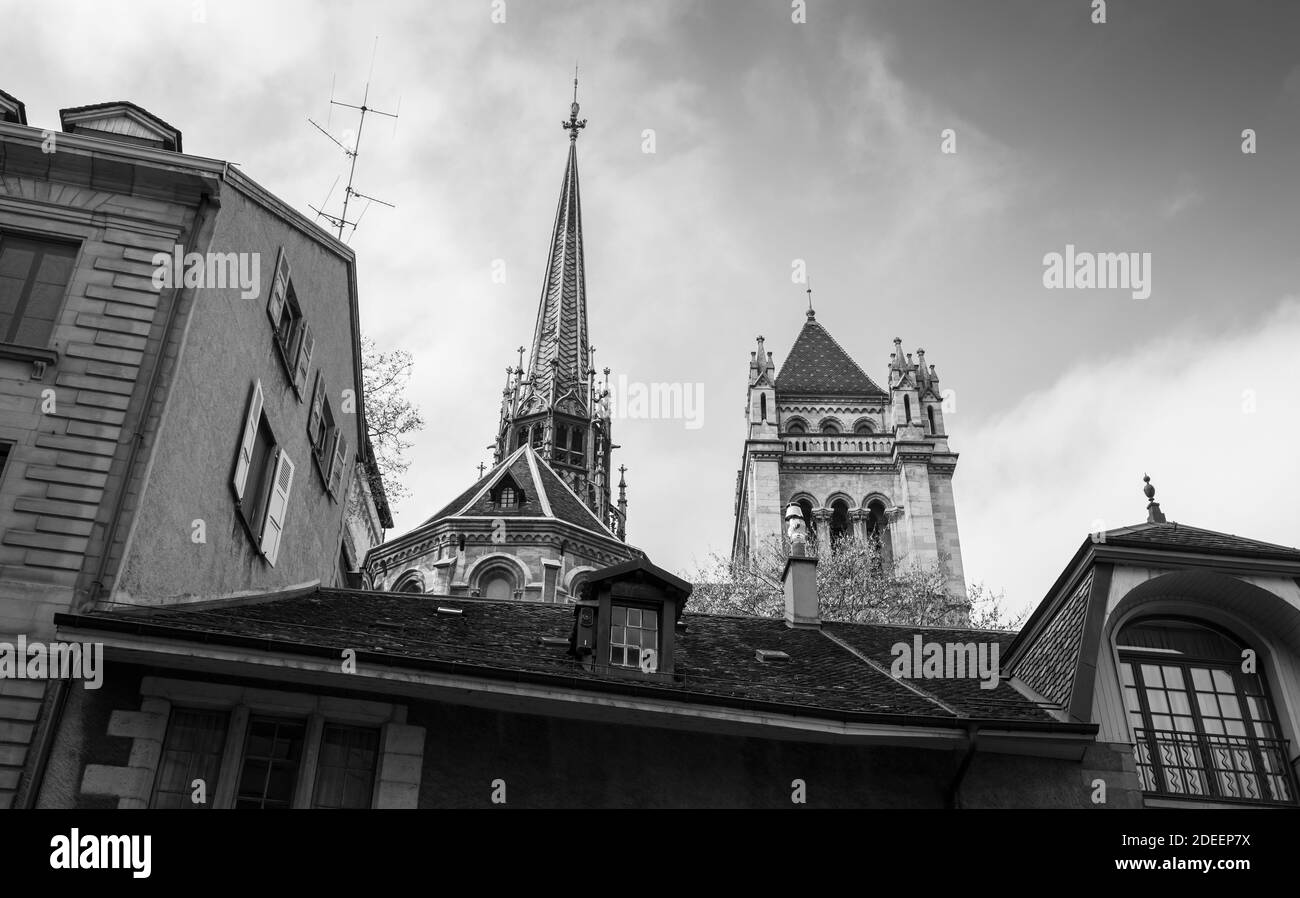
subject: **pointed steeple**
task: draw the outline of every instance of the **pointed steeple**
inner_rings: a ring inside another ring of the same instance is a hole
[[[530,354],[530,385],[525,395],[526,411],[538,410],[571,396],[576,403],[575,412],[586,413],[589,360],[584,258],[576,145],[577,135],[586,125],[586,119],[579,120],[575,78],[575,92],[569,119],[561,125],[569,131],[570,145],[550,244],[547,265]]]
[[[555,218],[529,358],[525,366],[522,351],[513,384],[504,397],[494,459],[500,461],[523,444],[530,444],[598,518],[618,534],[624,531],[625,515],[612,499],[611,454],[614,448],[608,404],[608,367],[605,388],[595,385],[594,348],[589,342],[583,240],[576,149],[577,138],[587,121],[579,118],[576,72],[569,118],[561,124],[569,133],[570,145]]]

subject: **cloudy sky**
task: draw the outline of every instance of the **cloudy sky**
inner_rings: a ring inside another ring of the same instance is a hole
[[[310,116],[341,135],[356,119],[329,109],[329,96],[358,103],[378,35],[370,101],[402,117],[368,120],[355,187],[398,206],[369,209],[356,235],[364,330],[382,346],[414,353],[414,395],[429,424],[413,446],[408,499],[395,508],[398,533],[410,529],[472,481],[496,429],[500,388],[516,347],[530,339],[567,144],[563,130],[575,60],[581,67],[580,104],[590,124],[579,141],[591,329],[597,362],[632,381],[701,384],[702,427],[675,420],[617,422],[618,460],[629,467],[630,538],[661,565],[687,573],[729,547],[748,358],[759,333],[781,364],[803,320],[806,296],[790,276],[796,259],[806,263],[820,322],[880,381],[896,334],[910,352],[921,346],[956,399],[947,426],[960,460],[955,485],[967,578],[1006,592],[1012,610],[1038,601],[1088,531],[1145,520],[1141,475],[1149,471],[1170,519],[1291,545],[1300,544],[1300,250],[1300,5],[1283,2],[1114,2],[1096,25],[1089,0],[841,3],[807,0],[805,22],[794,23],[789,0],[636,3],[463,0],[452,2],[0,2],[6,33],[0,87],[26,102],[31,125],[58,128],[58,108],[128,98],[182,129],[189,153],[228,160],[301,210],[322,203],[347,159],[306,121]],[[1152,291],[1044,289],[1043,256],[1069,244],[1090,252],[1150,252]],[[1256,131],[1258,153],[1241,152],[1245,128]],[[954,129],[957,153],[941,153],[942,131]]]

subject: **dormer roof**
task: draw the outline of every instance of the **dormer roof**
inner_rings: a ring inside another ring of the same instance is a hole
[[[182,152],[182,136],[180,131],[155,115],[129,101],[112,101],[59,110],[62,129],[68,133],[77,133],[101,138],[145,145],[175,152]]]
[[[21,101],[0,89],[0,121],[10,122],[16,124],[27,125],[25,106]]]

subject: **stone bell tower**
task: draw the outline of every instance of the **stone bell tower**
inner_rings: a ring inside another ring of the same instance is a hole
[[[802,508],[808,529],[821,546],[845,534],[879,537],[885,556],[897,565],[945,563],[949,595],[966,596],[952,484],[958,454],[949,449],[939,377],[921,349],[905,354],[897,338],[886,371],[886,388],[877,385],[818,321],[810,307],[804,325],[779,373],[761,335],[750,360],[746,409],[746,437],[736,491],[732,558],[755,557],[780,546],[784,510],[792,503]]]

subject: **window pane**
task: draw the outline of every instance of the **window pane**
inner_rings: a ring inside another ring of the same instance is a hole
[[[1150,664],[1141,665],[1142,676],[1145,684],[1149,687],[1158,687],[1164,685],[1159,666]]]
[[[1173,666],[1164,666],[1162,669],[1167,687],[1179,689],[1184,688],[1183,677],[1181,669]]]
[[[215,792],[226,735],[228,716],[225,712],[173,709],[169,719],[152,802],[153,807],[196,809],[209,807]],[[203,803],[194,802],[196,780],[202,780]]]
[[[0,340],[42,347],[48,343],[71,276],[77,249],[74,245],[15,237],[5,237],[0,242]]]
[[[368,808],[371,804],[378,755],[379,731],[374,729],[328,724],[324,729],[313,802],[314,806],[320,808]]]
[[[296,783],[305,725],[299,721],[264,718],[254,718],[249,721],[237,803],[238,807],[290,807]]]

